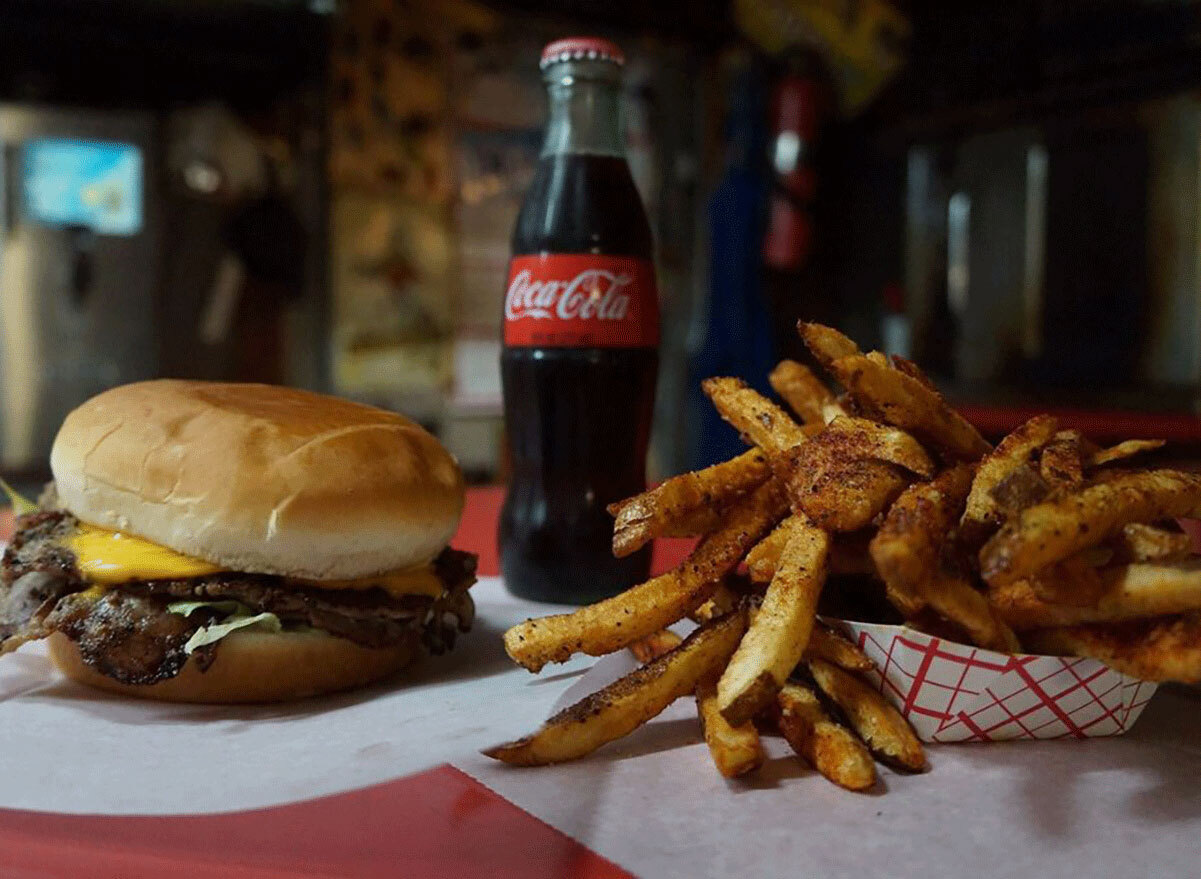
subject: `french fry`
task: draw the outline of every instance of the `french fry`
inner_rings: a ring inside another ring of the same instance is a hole
[[[1001,585],[1025,578],[1045,567],[1104,541],[1132,522],[1153,522],[1172,518],[1196,516],[1201,512],[1201,474],[1165,469],[1117,473],[1104,481],[1088,485],[1023,510],[1016,519],[1007,524],[985,544],[980,553],[981,572],[990,585]]]
[[[837,433],[843,435],[848,457],[876,460],[894,464],[918,475],[928,478],[934,474],[935,465],[918,441],[901,429],[862,418],[839,414],[828,424],[825,433]]]
[[[842,532],[856,531],[868,525],[897,498],[910,480],[896,467],[883,461],[856,459],[848,454],[842,435],[828,429],[789,454],[787,468],[793,473],[788,482],[788,489],[794,508],[801,510],[816,524],[827,531]]]
[[[623,557],[635,552],[656,536],[687,536],[706,533],[719,527],[728,504],[765,482],[771,474],[766,455],[756,448],[728,461],[697,471],[669,478],[651,490],[609,506],[609,513],[615,516],[613,551],[616,556]]]
[[[829,536],[801,516],[792,516],[789,538],[762,603],[718,684],[718,707],[730,725],[738,726],[748,722],[770,703],[801,658],[813,628],[816,606],[825,578]]]
[[[668,629],[663,629],[630,644],[628,648],[638,661],[645,664],[650,662],[678,647],[683,639],[674,632]]]
[[[1106,588],[1096,567],[1089,562],[1086,551],[1053,564],[1035,573],[1026,581],[1033,591],[1041,600],[1055,604],[1079,607],[1093,606],[1102,598]]]
[[[752,581],[758,583],[769,583],[774,576],[781,555],[796,524],[794,518],[791,516],[786,518],[768,534],[752,547],[746,558],[747,573]]]
[[[986,596],[974,588],[964,577],[938,570],[924,585],[923,595],[929,606],[947,619],[961,627],[977,646],[1004,653],[1018,653],[1021,648],[1017,637],[996,611],[990,605]]]
[[[1026,633],[1023,637],[1030,649],[1046,653],[1092,657],[1127,675],[1146,681],[1173,681],[1185,683],[1201,683],[1201,613],[1193,612],[1187,614],[1104,624],[1042,629]]]
[[[1092,454],[1087,463],[1089,468],[1096,468],[1137,455],[1160,449],[1165,445],[1165,441],[1161,439],[1149,439],[1147,440],[1128,440],[1109,448],[1099,450]]]
[[[724,777],[733,778],[755,770],[763,763],[764,755],[759,735],[754,725],[749,723],[736,727],[730,725],[717,710],[716,677],[710,676],[699,683],[696,690],[696,703],[706,742],[715,766]],[[670,630],[664,630],[630,645],[629,649],[641,663],[650,663],[679,646],[683,639]]]
[[[1121,562],[1167,561],[1188,558],[1192,553],[1192,541],[1188,534],[1180,531],[1173,531],[1140,523],[1129,523],[1109,542],[1114,551],[1114,560]]]
[[[613,597],[569,613],[528,620],[509,629],[503,638],[509,657],[535,673],[549,662],[564,662],[577,652],[597,656],[616,651],[682,619],[709,598],[722,578],[737,567],[747,551],[788,509],[775,480],[769,481],[733,505],[722,529],[704,537],[685,561],[675,569]]]
[[[783,359],[770,374],[769,381],[772,388],[806,424],[826,424],[837,416],[847,414],[830,389],[807,367],[795,361]]]
[[[868,543],[864,532],[832,534],[828,563],[828,570],[830,575],[876,575],[876,570],[868,550]],[[789,520],[785,519],[779,526],[753,547],[746,558],[747,572],[751,581],[755,583],[768,583],[772,578],[789,532],[787,525]]]
[[[798,332],[812,355],[827,371],[831,371],[832,364],[838,360],[860,355],[861,351],[855,342],[840,332],[830,327],[816,323],[801,322],[797,326]]]
[[[706,742],[715,766],[724,777],[733,778],[755,770],[763,763],[764,755],[758,732],[752,723],[736,727],[729,724],[717,710],[716,677],[710,676],[699,683],[696,690],[696,703]],[[629,649],[641,663],[649,663],[678,647],[683,640],[671,630],[664,630],[632,644]]]
[[[902,716],[881,694],[853,675],[836,666],[820,660],[809,662],[809,669],[818,686],[845,714],[852,727],[864,741],[874,756],[889,766],[911,772],[920,772],[926,768],[924,750],[909,724]]]
[[[798,755],[829,780],[849,790],[860,791],[870,789],[876,782],[875,766],[865,746],[848,730],[829,717],[817,696],[811,689],[799,683],[788,682],[777,695],[778,711],[776,721],[783,736]]]
[[[1050,441],[1058,429],[1058,420],[1046,414],[1032,418],[1004,438],[995,449],[983,458],[977,468],[961,521],[961,533],[968,542],[977,547],[1003,521],[1004,515],[993,495],[998,486],[1020,466],[1027,464],[1035,453]]]
[[[958,520],[972,482],[973,471],[971,465],[959,464],[946,470],[931,482],[914,485],[907,489],[890,508],[877,534],[870,544],[871,557],[886,587],[889,598],[907,618],[914,615],[927,603],[924,595],[925,585],[939,569],[941,551],[951,529]]]
[[[740,603],[742,597],[722,581],[716,585],[711,596],[687,616],[698,624],[706,623],[732,612]]]
[[[853,342],[830,328],[810,323],[800,323],[798,329],[809,350],[846,389],[866,414],[909,431],[920,441],[930,444],[953,458],[970,461],[977,460],[992,449],[976,429],[951,408],[928,381],[923,382],[908,372],[894,368],[883,359],[863,356]]]
[[[750,722],[735,726],[730,724],[719,711],[715,675],[701,681],[696,690],[696,699],[698,714],[711,758],[721,775],[727,778],[734,778],[755,770],[763,763],[764,755],[758,729]]]
[[[711,378],[702,385],[719,413],[755,448],[730,461],[678,477],[608,508],[615,517],[613,553],[626,556],[660,536],[701,536],[690,557],[674,570],[575,613],[528,621],[505,632],[506,651],[532,672],[580,653],[599,655],[628,647],[644,667],[554,717],[532,735],[485,753],[516,765],[540,765],[582,756],[638,727],[678,697],[692,692],[713,762],[725,778],[754,771],[765,758],[755,723],[774,721],[798,754],[850,790],[870,787],[877,777],[872,757],[911,772],[925,768],[922,746],[900,714],[858,674],[877,670],[864,652],[814,617],[826,576],[839,572],[878,578],[909,625],[942,637],[1010,653],[1020,650],[1015,628],[1032,649],[1096,657],[1129,674],[1151,680],[1201,680],[1201,558],[1191,558],[1191,539],[1165,522],[1201,515],[1201,471],[1107,467],[1164,445],[1160,440],[1134,440],[1103,450],[1049,416],[1034,417],[992,449],[971,424],[953,411],[921,368],[906,359],[862,350],[831,327],[801,323],[797,330],[818,361],[846,392],[839,398],[807,367],[786,359],[773,369],[769,382],[801,422],[736,378]],[[683,642],[666,627],[686,617],[701,625]],[[825,708],[849,719],[849,729],[827,715]],[[848,590],[848,607],[860,582],[842,581]],[[815,688],[790,677],[808,672]],[[975,561],[989,590],[980,590]]]
[[[1033,463],[1020,465],[1004,477],[991,493],[1002,522],[1006,522],[1017,515],[1023,510],[1042,502],[1051,494],[1051,488],[1038,472],[1037,465]],[[965,541],[965,545],[977,547],[997,529],[991,528],[983,532],[980,540]]]
[[[710,378],[702,382],[702,387],[723,419],[733,426],[748,443],[756,446],[773,456],[778,456],[805,441],[806,435],[799,425],[781,408],[749,387],[739,378]]]
[[[733,652],[746,627],[744,614],[733,614],[698,629],[673,650],[557,714],[530,736],[485,750],[484,754],[506,763],[521,766],[548,765],[585,756],[605,744],[628,734],[657,715],[676,699],[694,692],[702,679],[717,673]]]
[[[1079,431],[1061,431],[1043,448],[1039,463],[1040,476],[1053,492],[1078,487],[1084,481],[1084,462],[1083,439]]]
[[[989,589],[989,599],[999,616],[1018,631],[1039,628],[1122,621],[1201,610],[1201,559],[1169,563],[1138,563],[1105,569],[1100,572],[1105,591],[1093,606],[1071,606],[1051,603],[1041,599],[1028,581],[1024,580]]]
[[[850,671],[871,671],[875,666],[871,659],[841,634],[820,623],[813,627],[801,660],[817,658],[824,659]],[[738,606],[739,596],[722,585],[712,598],[690,616],[698,623],[706,622],[730,612]],[[774,561],[772,570],[774,576]]]
[[[899,355],[891,355],[891,365],[899,371],[918,381],[932,391],[937,391],[937,386],[914,361]],[[886,365],[890,362],[886,357],[881,362]]]
[[[874,670],[875,665],[865,653],[840,634],[820,624],[813,628],[803,659],[806,660],[821,659],[853,672]]]

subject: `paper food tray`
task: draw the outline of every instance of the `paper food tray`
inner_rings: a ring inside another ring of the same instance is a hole
[[[828,620],[848,634],[875,663],[878,670],[863,674],[900,710],[924,742],[981,742],[1110,736],[1122,734],[1133,727],[1158,685],[1129,677],[1093,659],[1022,654],[1009,655],[960,644],[902,626]]]

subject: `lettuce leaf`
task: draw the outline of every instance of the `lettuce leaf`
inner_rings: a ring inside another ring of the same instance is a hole
[[[0,489],[8,498],[9,502],[13,508],[15,514],[19,516],[34,512],[38,509],[38,505],[24,497],[14,489],[4,480],[0,478]]]
[[[181,601],[168,604],[168,611],[187,617],[197,609],[206,608],[228,615],[223,619],[200,628],[195,632],[185,645],[185,653],[189,655],[199,648],[216,642],[235,631],[245,628],[256,626],[265,631],[279,633],[283,628],[280,618],[271,612],[253,613],[251,608],[231,599],[222,601]]]

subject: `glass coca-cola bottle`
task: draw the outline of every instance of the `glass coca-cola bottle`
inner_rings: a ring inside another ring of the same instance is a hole
[[[503,574],[508,590],[524,598],[565,603],[584,603],[617,593],[648,576],[649,550],[619,559],[611,555],[612,521],[605,506],[643,490],[658,361],[659,317],[649,224],[626,162],[621,123],[621,50],[612,43],[591,37],[551,42],[540,63],[549,94],[549,120],[539,165],[516,222],[504,309],[502,369],[506,434],[511,454],[512,478],[501,516],[499,534]]]

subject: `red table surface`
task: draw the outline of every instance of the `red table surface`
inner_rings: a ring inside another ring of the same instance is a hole
[[[247,879],[344,876],[487,877],[522,879],[617,879],[630,874],[519,808],[453,767],[441,766],[419,774],[356,791],[278,807],[219,815],[110,817],[54,814],[0,808],[0,876],[108,877],[217,876]],[[480,555],[480,575],[491,576],[500,573],[495,533],[503,492],[499,487],[469,490],[462,524],[452,544]],[[655,553],[656,567],[666,567],[686,553],[689,541],[668,541]],[[12,520],[9,511],[0,509],[0,538],[10,535]]]

